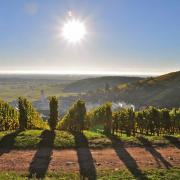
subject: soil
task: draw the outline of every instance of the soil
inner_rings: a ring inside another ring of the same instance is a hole
[[[128,168],[131,172],[132,169],[163,168],[167,168],[176,167],[180,168],[180,149],[173,147],[160,148],[146,147],[132,147],[124,148],[118,147],[120,148],[111,148],[99,150],[91,150],[87,148],[72,149],[66,150],[53,150],[50,148],[43,148],[36,150],[14,150],[8,151],[4,149],[0,149],[0,171],[4,170],[7,171],[31,171],[39,169],[42,171],[47,171],[47,169],[50,171],[69,171],[74,172],[85,169],[90,169],[102,170],[111,169],[116,170],[124,168]]]

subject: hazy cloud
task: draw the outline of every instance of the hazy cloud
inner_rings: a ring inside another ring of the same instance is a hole
[[[27,14],[31,15],[35,15],[38,11],[38,7],[37,3],[33,2],[29,3],[26,3],[24,9]]]

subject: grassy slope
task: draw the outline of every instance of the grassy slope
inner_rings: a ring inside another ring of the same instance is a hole
[[[168,170],[164,169],[157,169],[155,170],[147,170],[142,172],[143,176],[139,176],[139,179],[143,179],[144,175],[148,180],[176,180],[180,179],[180,169],[172,169]],[[126,170],[120,170],[116,171],[109,170],[105,171],[101,171],[97,172],[97,179],[100,180],[124,180],[131,180],[135,179],[131,173]],[[52,173],[47,173],[45,179],[49,180],[49,179],[53,180],[57,179],[55,180],[79,180],[80,178],[78,173],[72,173],[58,172],[54,172]],[[7,180],[27,180],[28,178],[27,179],[28,174],[27,173],[11,172],[0,172],[0,179]]]
[[[82,92],[93,91],[99,88],[101,89],[104,88],[106,83],[108,83],[109,87],[112,87],[117,85],[120,84],[128,83],[133,82],[140,80],[144,79],[143,78],[137,77],[131,77],[113,76],[108,76],[106,77],[101,77],[91,78],[79,80],[70,84],[65,87],[64,91],[67,92]]]
[[[6,147],[10,148],[25,149],[33,149],[38,147],[38,143],[43,139],[41,136],[42,130],[26,130],[28,131],[21,132],[17,134],[15,134],[11,132],[0,132],[0,147],[2,148],[6,148]],[[98,148],[111,147],[112,145],[111,141],[109,138],[102,134],[89,131],[84,131],[85,138],[88,140],[89,146],[91,148]],[[73,148],[76,146],[75,143],[75,138],[71,133],[63,131],[56,131],[56,135],[54,141],[54,148]],[[180,143],[178,139],[179,137],[180,139],[180,135],[175,135],[177,136],[170,136],[170,138],[168,138],[161,136],[144,136],[147,140],[149,142],[155,145],[166,145],[170,144],[171,141],[172,145],[174,143],[178,144]],[[123,136],[118,136],[118,139],[122,141],[124,145],[131,146],[141,146],[143,145],[141,141],[138,138],[134,137],[128,137],[125,135],[121,135]],[[85,146],[80,144],[79,144],[78,146]]]
[[[180,71],[176,72],[175,72],[156,77],[152,78],[146,78],[148,79],[137,81],[139,82],[132,83],[128,85],[122,85],[124,86],[119,85],[119,90],[118,95],[119,93],[119,98],[126,101],[130,101],[132,103],[144,105],[166,106],[174,106],[179,107],[180,105],[180,100],[179,102],[180,96]]]

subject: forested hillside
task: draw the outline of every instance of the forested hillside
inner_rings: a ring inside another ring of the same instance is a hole
[[[135,77],[117,76],[108,76],[104,77],[98,77],[90,78],[79,80],[70,84],[65,87],[64,91],[69,92],[82,92],[93,91],[97,89],[101,89],[105,87],[105,85],[108,85],[110,88],[115,86],[119,84],[129,83],[144,79],[144,78],[139,77]]]
[[[117,102],[123,102],[133,104],[138,108],[149,106],[164,107],[170,108],[173,107],[179,107],[180,105],[180,71],[178,71],[155,77],[142,78],[138,80],[138,78],[134,82],[132,78],[130,81],[132,82],[124,83],[122,82],[115,86],[109,86],[108,90],[105,89],[105,85],[100,89],[96,89],[94,86],[94,90],[92,92],[88,92],[80,97],[87,102],[97,103],[95,102],[103,103],[108,101]],[[117,78],[116,77],[112,77],[111,79],[113,82],[113,78]],[[83,80],[79,81],[77,82],[83,82]],[[91,86],[92,88],[93,84],[93,82]],[[87,88],[88,90],[88,86],[87,84]],[[85,84],[84,87],[85,89]]]
[[[180,71],[176,72],[175,72],[156,77],[153,78],[153,77],[142,80],[129,84],[119,85],[118,87],[119,91],[117,92],[118,96],[118,99],[120,99],[136,104],[140,106],[147,105],[161,106],[168,107],[179,107],[180,105]]]

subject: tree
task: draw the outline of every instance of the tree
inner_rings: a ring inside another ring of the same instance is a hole
[[[76,108],[77,118],[76,116],[77,119],[76,120],[79,125],[78,124],[79,128],[78,131],[80,131],[84,130],[85,123],[86,109],[84,101],[79,100],[78,99]]]
[[[52,97],[50,97],[50,104],[49,102],[50,110],[50,114],[49,125],[51,130],[54,131],[56,127],[58,119],[58,101],[56,97],[54,96]]]
[[[27,113],[25,105],[26,107],[26,100],[24,98],[20,97],[19,97],[18,101],[19,113],[19,122],[20,128],[19,126],[20,130],[25,130],[27,127],[27,121],[28,117],[27,119]]]
[[[108,134],[112,133],[111,132],[112,126],[112,114],[111,107],[111,103],[106,103],[104,106],[105,110],[104,119],[104,132]]]

